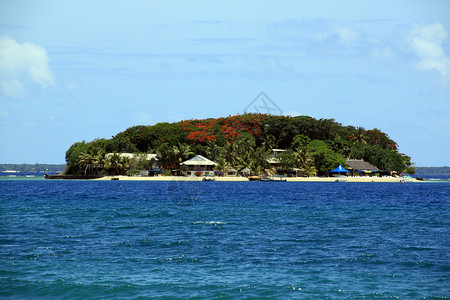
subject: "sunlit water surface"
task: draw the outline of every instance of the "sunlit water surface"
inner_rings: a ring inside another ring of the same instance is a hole
[[[132,299],[140,297],[181,298],[299,298],[332,299],[336,298],[373,299],[399,298],[404,299],[445,299],[450,296],[449,221],[450,183],[297,183],[275,182],[111,182],[27,180],[2,180],[0,186],[0,298],[26,298]]]

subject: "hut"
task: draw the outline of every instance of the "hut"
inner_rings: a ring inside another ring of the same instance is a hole
[[[363,160],[349,159],[346,160],[347,169],[352,172],[353,177],[356,173],[363,174],[367,174],[365,175],[371,174],[374,172],[378,172],[379,170],[377,167]]]
[[[187,166],[187,170],[181,172],[185,175],[189,176],[198,174],[205,175],[214,175],[214,167],[218,164],[200,155],[196,155],[190,159],[181,163],[180,165],[185,166]]]
[[[231,167],[229,167],[224,173],[223,175],[226,176],[236,176],[238,175],[238,171],[235,169]]]

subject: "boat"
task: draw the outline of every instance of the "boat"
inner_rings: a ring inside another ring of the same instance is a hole
[[[211,177],[205,177],[201,180],[204,181],[215,181],[215,178]]]
[[[286,182],[287,180],[287,179],[280,176],[271,176],[273,177],[269,177],[261,178],[261,181],[280,182]]]

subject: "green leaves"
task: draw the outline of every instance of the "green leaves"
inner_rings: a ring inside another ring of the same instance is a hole
[[[67,174],[79,174],[92,171],[85,168],[91,163],[97,154],[89,152],[92,147],[100,149],[107,153],[145,153],[156,149],[163,166],[167,170],[179,169],[179,163],[196,154],[201,154],[213,160],[223,159],[231,166],[251,166],[259,173],[270,168],[265,159],[271,149],[292,149],[279,158],[283,168],[300,168],[324,174],[338,164],[344,164],[344,157],[363,159],[383,170],[392,170],[414,172],[410,157],[397,152],[397,144],[386,134],[377,129],[367,130],[362,127],[344,126],[332,119],[317,119],[307,116],[290,117],[261,114],[245,114],[214,119],[188,120],[172,123],[159,123],[152,126],[140,125],[131,127],[108,140],[102,139],[88,143],[84,142],[73,144],[66,153]]]

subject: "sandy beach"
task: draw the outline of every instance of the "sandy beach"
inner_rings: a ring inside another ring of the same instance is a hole
[[[382,182],[387,183],[410,182],[423,182],[413,178],[401,177],[312,177],[308,178],[302,177],[287,177],[286,180],[288,182]],[[109,180],[134,181],[202,181],[204,177],[195,177],[173,176],[160,176],[150,177],[128,176],[107,176],[100,178],[91,180]],[[239,182],[250,181],[245,177],[214,177],[215,181],[234,182]]]

